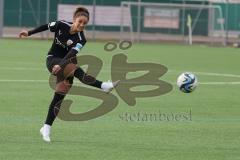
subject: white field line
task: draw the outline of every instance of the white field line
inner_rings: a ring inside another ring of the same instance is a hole
[[[0,67],[0,70],[26,70],[24,71],[31,70],[38,70],[41,71],[39,70],[43,71],[48,69],[42,68],[28,67]]]
[[[197,75],[200,75],[213,76],[228,77],[240,78],[240,75],[232,74],[221,73],[217,73],[203,72],[198,72],[190,71],[193,73]],[[168,72],[176,72],[183,73],[181,71],[168,70]]]
[[[214,76],[228,77],[240,78],[240,75],[230,74],[215,73],[199,72],[194,72],[195,74],[200,75]]]
[[[197,75],[215,76],[225,77],[229,77],[240,78],[240,75],[233,74],[221,73],[217,73],[203,72],[199,72],[189,71]],[[0,70],[27,70],[25,71],[30,70],[38,70],[47,71],[47,69],[45,68],[38,68],[32,67],[34,68],[28,67],[0,67]],[[184,71],[168,70],[168,72],[172,72],[181,73]],[[111,71],[111,68],[108,69],[110,70],[106,70],[109,72]],[[103,69],[102,69],[101,72],[105,70]]]
[[[0,83],[48,83],[48,80],[42,80],[24,79],[0,79]],[[229,77],[240,78],[240,75],[231,74],[219,73],[200,72],[196,72],[192,71],[194,74],[199,75],[214,76]],[[237,81],[233,82],[199,82],[200,85],[239,85],[240,83],[240,81]],[[0,70],[45,70],[47,69],[40,68],[36,68],[18,67],[0,67]],[[168,72],[181,72],[179,71],[169,70]],[[172,84],[175,84],[175,82],[172,82]]]
[[[46,80],[29,80],[31,79],[26,80],[20,79],[22,80],[18,79],[20,80],[4,79],[0,79],[0,83],[47,83],[50,81]],[[240,85],[240,81],[238,82],[200,82],[199,85]],[[175,82],[171,82],[171,84],[175,85]],[[76,81],[73,83],[81,83],[77,81]],[[155,83],[151,84],[154,85],[155,85]],[[138,84],[141,85],[141,83]],[[126,83],[128,82],[123,82]]]
[[[27,83],[45,83],[49,81],[47,80],[33,80],[27,79],[29,80],[25,80],[21,79],[23,80],[17,79],[19,80],[7,79],[0,79],[0,82],[5,83],[3,82],[9,83],[13,82],[13,83],[17,82],[15,83],[22,83],[20,82]]]
[[[240,85],[240,82],[201,82],[198,84],[203,85]]]

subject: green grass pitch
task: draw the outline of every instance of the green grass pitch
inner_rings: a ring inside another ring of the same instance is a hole
[[[68,122],[57,119],[52,127],[51,144],[44,143],[39,134],[39,130],[44,121],[53,92],[47,82],[49,74],[45,66],[46,53],[51,45],[51,41],[27,40],[17,40],[1,39],[0,44],[0,131],[0,160],[67,160],[79,159],[90,160],[157,160],[161,159],[166,160],[235,160],[240,159],[239,149],[240,129],[240,71],[239,66],[240,50],[235,48],[211,47],[196,45],[191,46],[167,44],[133,44],[132,48],[124,51],[117,49],[111,52],[104,51],[104,43],[98,43],[88,42],[80,54],[87,55],[94,55],[102,59],[104,63],[98,79],[107,80],[111,78],[111,64],[112,56],[121,53],[126,53],[129,63],[136,63],[151,62],[165,65],[169,70],[161,79],[173,84],[173,90],[165,95],[149,98],[138,98],[136,106],[129,106],[113,91],[119,100],[118,106],[111,112],[93,120],[81,122]],[[184,71],[190,71],[196,74],[200,83],[196,90],[190,94],[181,93],[175,84],[177,76]],[[131,115],[138,113],[145,114],[160,113],[167,115],[185,115],[190,117],[178,121],[165,119],[153,121],[144,119],[139,121],[121,118],[127,113]],[[71,111],[75,113],[85,112],[94,108],[100,101],[91,98],[71,95],[66,98],[74,100]],[[133,72],[128,76],[137,76]],[[150,89],[145,86],[140,89]]]

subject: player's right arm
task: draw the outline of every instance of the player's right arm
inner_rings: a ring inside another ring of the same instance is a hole
[[[63,67],[67,62],[68,64],[68,60],[72,60],[70,59],[76,57],[77,54],[83,46],[81,43],[77,43],[74,48],[73,46],[72,48],[68,53],[62,60],[60,63],[60,64],[55,65],[52,70],[52,74],[56,74],[62,69],[62,65]]]
[[[28,31],[26,30],[21,31],[19,34],[19,38],[26,37],[30,36],[34,34],[48,30],[52,31],[50,32],[54,32],[56,31],[58,26],[58,22],[50,22],[49,24],[45,24],[33,29]]]

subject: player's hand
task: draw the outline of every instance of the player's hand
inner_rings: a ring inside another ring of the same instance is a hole
[[[19,38],[28,37],[28,31],[24,30],[19,33]]]
[[[52,70],[52,74],[55,74],[56,75],[61,69],[60,65],[54,65]]]

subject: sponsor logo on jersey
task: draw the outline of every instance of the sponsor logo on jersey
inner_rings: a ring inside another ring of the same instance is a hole
[[[55,42],[56,44],[62,46],[63,48],[67,48],[66,47],[56,36]]]

